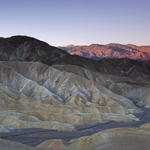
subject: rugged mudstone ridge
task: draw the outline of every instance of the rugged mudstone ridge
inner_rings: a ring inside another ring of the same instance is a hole
[[[0,62],[0,76],[1,88],[0,90],[3,97],[1,99],[1,118],[5,117],[1,123],[5,129],[10,117],[9,128],[28,127],[41,127],[45,125],[45,127],[60,129],[62,123],[62,128],[74,130],[73,124],[77,124],[81,125],[94,123],[99,122],[105,122],[110,120],[119,121],[125,121],[138,120],[135,116],[130,114],[136,113],[141,111],[134,104],[134,103],[127,98],[121,96],[112,92],[106,88],[100,83],[103,77],[102,75],[97,78],[97,83],[91,79],[88,79],[84,77],[71,72],[61,71],[61,64],[57,70],[58,66],[52,67],[46,65],[41,63],[35,62]],[[89,71],[88,75],[93,79],[95,74]],[[80,70],[84,70],[83,74],[88,72],[82,68],[77,68]],[[22,120],[20,116],[26,117],[27,118]],[[64,67],[68,68],[68,66],[62,66],[62,69],[65,70]],[[12,120],[15,115],[16,119]],[[28,120],[33,120],[33,124],[32,122]],[[54,123],[54,126],[51,124]]]
[[[48,148],[54,150],[77,150],[81,150],[85,149],[90,150],[131,150],[142,150],[140,149],[148,150],[150,145],[149,143],[150,139],[150,132],[146,130],[141,129],[129,128],[124,128],[120,129],[112,129],[105,131],[97,133],[93,135],[72,140],[68,142],[61,140],[49,140],[42,143],[37,147],[46,148]]]
[[[3,140],[7,139],[33,146],[50,149],[78,150],[82,149],[93,150],[101,150],[110,149],[114,147],[119,150],[119,142],[123,143],[124,138],[126,143],[133,144],[132,150],[137,150],[139,145],[145,141],[145,150],[149,146],[148,139],[143,138],[149,136],[150,117],[149,113],[150,101],[150,69],[149,62],[144,62],[127,59],[105,59],[98,61],[88,59],[77,56],[70,55],[59,49],[51,46],[46,43],[33,38],[22,36],[15,36],[10,38],[1,38],[0,41],[0,133],[0,138],[4,138],[0,142],[0,147],[5,147],[5,149],[10,149],[8,142],[14,148],[15,146],[27,150],[33,148]],[[111,129],[113,128],[121,128],[119,129]],[[59,140],[60,136],[63,140]],[[142,137],[139,136],[143,133]]]

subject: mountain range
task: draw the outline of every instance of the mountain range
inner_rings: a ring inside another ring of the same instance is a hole
[[[116,43],[109,43],[111,44],[104,45],[96,44],[92,44],[88,46],[78,46],[70,45],[62,47],[58,47],[66,51],[72,55],[78,55],[84,57],[91,58],[97,60],[99,60],[103,58],[127,58],[139,60],[149,60],[150,58],[150,46],[138,46],[131,44],[124,45]]]
[[[5,150],[39,150],[98,150],[149,150],[150,144],[150,64],[148,59],[140,60],[125,58],[107,58],[96,60],[75,55],[71,55],[65,50],[60,49],[34,38],[26,36],[15,36],[7,38],[0,38],[0,149]]]

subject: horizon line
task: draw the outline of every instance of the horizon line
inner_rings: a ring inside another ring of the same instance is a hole
[[[22,34],[19,35],[15,34],[17,35],[7,36],[8,37],[2,36],[4,37],[1,36],[0,38],[9,38],[17,36],[24,36],[32,38],[45,42],[50,45],[52,46],[59,47],[63,47],[72,46],[70,45],[75,46],[86,46],[95,45],[93,44],[98,45],[103,45],[101,46],[112,44],[127,45],[129,45],[140,46],[138,47],[143,46],[150,46],[150,44],[139,44],[129,43],[115,42],[102,43],[98,42],[100,43],[96,42],[90,43],[83,44],[85,43],[81,44],[72,44],[74,43],[68,44],[63,44],[65,45],[57,44],[51,44],[48,40],[44,40],[44,39],[33,36]]]

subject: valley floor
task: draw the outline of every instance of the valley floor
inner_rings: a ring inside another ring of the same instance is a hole
[[[47,129],[37,128],[29,128],[15,129],[9,132],[1,132],[0,134],[0,138],[2,139],[6,139],[8,140],[17,142],[31,146],[36,146],[43,142],[47,140],[54,139],[62,139],[66,141],[85,136],[88,136],[99,132],[105,130],[116,128],[128,128],[126,127],[135,128],[135,127],[137,128],[147,123],[150,123],[150,108],[143,108],[143,113],[135,114],[139,117],[139,121],[125,122],[120,122],[110,121],[106,123],[97,123],[89,125],[81,126],[75,126],[76,130],[77,131],[60,131]]]

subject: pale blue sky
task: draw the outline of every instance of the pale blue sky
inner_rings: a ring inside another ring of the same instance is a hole
[[[114,42],[119,43],[125,44],[130,43],[140,45],[150,45],[150,0],[0,0],[0,37],[7,37],[15,35],[25,35],[32,36],[41,40],[45,41],[54,46],[62,45],[75,44],[82,45],[94,43],[105,44]]]

